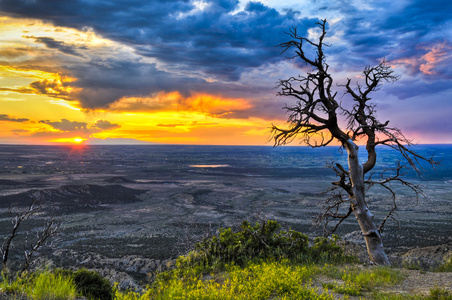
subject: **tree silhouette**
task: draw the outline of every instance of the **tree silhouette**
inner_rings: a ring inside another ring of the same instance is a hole
[[[399,78],[384,59],[378,66],[364,68],[361,82],[352,87],[351,79],[347,79],[346,84],[338,85],[352,101],[348,109],[337,100],[337,92],[333,87],[333,77],[329,72],[323,48],[331,46],[324,42],[327,34],[327,20],[322,20],[316,23],[320,30],[318,41],[313,41],[298,34],[295,26],[288,33],[292,40],[279,45],[285,54],[294,49],[295,54],[288,59],[301,59],[311,70],[304,75],[279,81],[279,95],[296,98],[296,104],[283,107],[289,115],[285,129],[272,124],[272,137],[275,146],[286,145],[298,137],[305,144],[314,148],[328,146],[335,140],[346,150],[348,157],[348,169],[338,163],[332,164],[339,180],[332,183],[329,197],[326,202],[326,208],[319,218],[327,224],[336,220],[332,233],[341,222],[352,214],[355,215],[366,243],[369,256],[374,263],[382,265],[390,265],[382,244],[381,231],[385,222],[396,209],[396,194],[391,184],[397,182],[413,190],[418,197],[423,192],[419,186],[402,179],[402,169],[407,165],[420,173],[419,164],[422,160],[434,166],[438,164],[433,158],[425,158],[413,150],[411,141],[406,138],[399,129],[389,126],[389,121],[381,122],[376,117],[376,106],[371,102],[370,94],[378,90],[383,83],[396,82]],[[379,227],[375,226],[374,217],[370,212],[365,199],[366,191],[373,185],[380,185],[389,191],[393,200],[392,208]],[[376,148],[380,145],[391,147],[402,155],[406,163],[396,165],[389,176],[382,176],[375,180],[370,172],[375,167],[377,156]],[[367,153],[367,160],[361,164],[358,155],[358,142],[364,142]],[[315,54],[309,55],[313,49]]]

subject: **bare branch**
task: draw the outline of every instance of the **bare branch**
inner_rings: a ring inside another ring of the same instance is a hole
[[[312,69],[305,76],[291,77],[286,80],[280,80],[278,86],[280,90],[278,96],[290,97],[296,100],[295,104],[283,107],[289,116],[285,128],[273,125],[271,129],[275,147],[290,143],[298,138],[305,144],[312,147],[320,147],[329,145],[334,141],[338,141],[348,154],[348,170],[338,163],[331,166],[339,179],[332,183],[324,211],[317,219],[326,225],[335,220],[336,224],[329,233],[333,232],[353,212],[357,219],[367,246],[370,259],[378,264],[391,265],[384,251],[380,233],[386,221],[394,216],[397,208],[395,192],[391,185],[396,183],[411,189],[418,197],[423,194],[421,187],[402,179],[404,166],[400,164],[390,174],[383,172],[379,180],[372,179],[372,171],[377,161],[376,146],[381,145],[388,146],[398,151],[406,161],[416,172],[420,173],[420,162],[425,161],[434,167],[439,164],[432,158],[424,157],[411,148],[412,143],[406,138],[399,129],[389,127],[389,121],[380,121],[376,115],[376,105],[371,102],[370,94],[379,90],[382,84],[395,82],[401,78],[384,60],[376,66],[364,67],[362,81],[353,85],[349,78],[344,85],[338,85],[345,90],[344,95],[351,95],[351,108],[346,109],[336,101],[337,91],[333,90],[333,78],[328,71],[329,67],[326,61],[324,52],[326,32],[326,19],[316,23],[320,30],[318,40],[314,41],[299,35],[296,28],[292,28],[288,34],[292,40],[279,45],[285,54],[293,50],[295,54],[290,59],[298,58]],[[367,190],[376,185],[383,187],[390,193],[392,201],[391,209],[378,228],[375,226],[374,217],[369,211],[365,198]],[[364,163],[360,161],[357,143],[364,140],[368,158]],[[339,117],[344,117],[347,124],[344,129],[339,127]],[[365,174],[371,174],[366,181],[364,178]]]
[[[47,220],[42,231],[37,233],[37,241],[29,246],[25,251],[25,261],[23,266],[19,273],[20,274],[24,273],[29,268],[33,254],[42,246],[45,244],[48,239],[56,235],[59,230],[61,226],[61,222],[56,220],[55,217],[51,219]]]
[[[40,198],[34,197],[31,201],[29,205],[25,210],[21,211],[16,207],[10,207],[9,212],[11,217],[11,221],[13,226],[12,230],[0,249],[0,253],[2,254],[2,272],[7,272],[7,264],[11,247],[13,246],[12,242],[17,235],[18,230],[22,222],[27,219],[34,214],[40,209]]]

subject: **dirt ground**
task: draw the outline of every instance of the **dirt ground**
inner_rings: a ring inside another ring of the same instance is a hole
[[[417,270],[412,270],[401,268],[402,269],[397,269],[405,275],[406,279],[401,283],[395,286],[389,288],[385,288],[384,291],[393,293],[408,294],[419,294],[428,295],[431,289],[438,287],[438,288],[448,290],[446,291],[452,292],[452,272],[428,272]]]

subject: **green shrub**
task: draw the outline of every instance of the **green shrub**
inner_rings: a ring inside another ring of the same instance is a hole
[[[268,221],[262,225],[258,223],[254,226],[250,225],[247,221],[243,221],[239,231],[235,232],[230,228],[224,229],[220,229],[219,234],[210,238],[206,239],[195,245],[195,251],[186,258],[185,262],[195,263],[200,262],[204,265],[211,266],[219,263],[220,264],[234,263],[238,265],[243,265],[248,261],[255,259],[282,258],[292,258],[302,253],[308,253],[308,237],[298,232],[292,230],[286,231],[280,231],[280,225],[275,221]]]
[[[343,262],[352,259],[345,257],[342,247],[337,245],[337,241],[340,241],[340,237],[336,235],[332,235],[332,239],[321,237],[315,238],[314,245],[311,247],[310,251],[312,258],[315,262]]]
[[[77,288],[78,292],[89,299],[109,300],[114,298],[114,292],[112,286],[108,280],[104,278],[98,273],[94,271],[90,271],[85,269],[80,269],[72,274],[73,281]]]
[[[351,259],[345,256],[342,249],[336,243],[339,238],[335,235],[333,239],[321,238],[317,238],[313,246],[309,247],[309,240],[308,236],[296,231],[290,229],[286,231],[281,230],[279,224],[275,221],[270,220],[261,224],[257,223],[253,226],[247,221],[243,222],[239,230],[235,232],[230,228],[224,229],[220,229],[218,235],[205,239],[195,245],[195,250],[185,256],[180,256],[177,262],[177,267],[182,267],[186,266],[194,267],[198,266],[200,271],[207,267],[221,267],[227,264],[233,264],[241,266],[245,265],[247,262],[257,260],[280,260],[287,259],[293,262],[306,262],[310,263],[321,262],[339,262],[350,261]]]

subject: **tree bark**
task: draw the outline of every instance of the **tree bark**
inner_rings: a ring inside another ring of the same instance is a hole
[[[374,222],[374,216],[370,213],[365,200],[365,190],[363,166],[359,163],[358,146],[353,141],[349,140],[343,143],[348,155],[348,162],[353,194],[350,195],[352,202],[351,206],[360,227],[362,233],[365,239],[368,254],[371,261],[378,265],[391,265],[391,264],[384,250],[382,239],[380,234]]]

